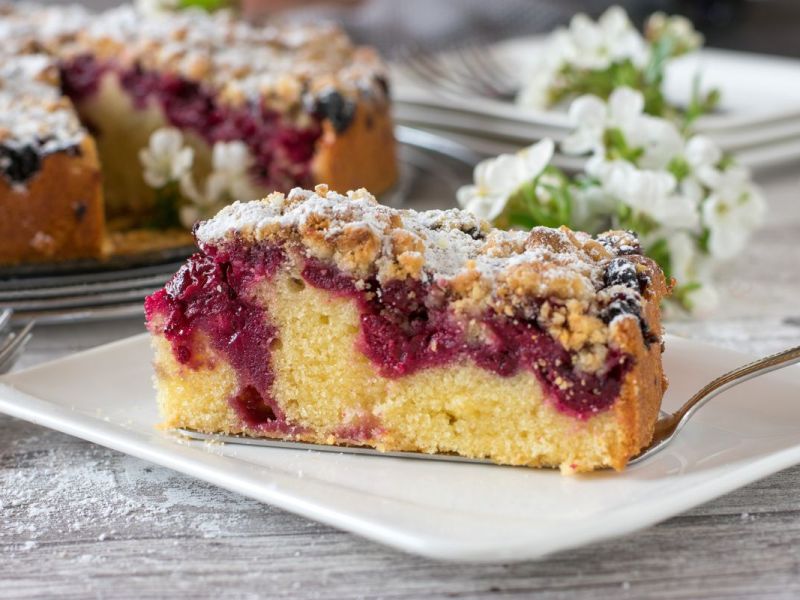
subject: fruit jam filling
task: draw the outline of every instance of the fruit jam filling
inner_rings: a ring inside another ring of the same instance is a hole
[[[489,314],[477,321],[480,335],[469,335],[463,322],[452,315],[440,290],[413,279],[391,281],[381,287],[373,280],[363,289],[357,289],[354,280],[334,267],[315,260],[308,260],[302,272],[303,278],[311,285],[340,296],[352,297],[359,303],[361,314],[361,332],[357,343],[359,350],[373,362],[383,377],[398,378],[426,368],[451,364],[468,358],[479,366],[504,377],[512,376],[524,368],[535,374],[559,410],[580,419],[585,419],[610,407],[618,397],[623,377],[632,365],[630,357],[618,351],[611,350],[601,373],[586,373],[575,368],[573,355],[531,319],[515,319]]]
[[[154,104],[160,107],[167,122],[174,127],[195,132],[210,144],[237,140],[246,143],[253,158],[252,176],[263,188],[287,191],[296,185],[307,186],[312,182],[311,163],[316,143],[321,135],[320,115],[312,113],[308,126],[300,127],[286,121],[281,114],[260,104],[251,102],[236,106],[219,103],[215,94],[202,85],[170,73],[160,73],[144,70],[139,67],[123,68],[113,63],[102,63],[88,55],[81,55],[61,64],[62,87],[65,94],[78,104],[98,92],[102,77],[109,72],[114,72],[136,108],[143,109]]]
[[[179,363],[196,368],[201,367],[203,358],[195,354],[195,334],[199,332],[206,336],[213,348],[228,361],[237,374],[239,388],[230,401],[243,423],[248,427],[265,431],[297,432],[297,428],[288,423],[280,407],[270,395],[274,376],[271,369],[270,346],[277,338],[277,332],[265,317],[263,310],[250,299],[247,292],[252,283],[273,275],[284,260],[283,252],[277,248],[234,247],[224,253],[210,249],[208,254],[199,253],[192,256],[163,289],[148,297],[145,304],[147,322],[152,326],[157,322],[160,330],[171,344],[175,358]]]
[[[427,368],[454,364],[465,359],[500,376],[510,377],[524,369],[534,373],[560,411],[582,420],[611,407],[618,397],[623,377],[633,364],[629,356],[614,350],[609,351],[604,368],[598,373],[587,373],[575,368],[575,357],[531,319],[515,319],[489,314],[467,325],[451,313],[441,289],[412,279],[391,281],[380,287],[375,279],[357,287],[354,279],[332,266],[314,259],[306,259],[301,275],[309,285],[358,302],[362,329],[356,342],[357,348],[373,362],[382,377],[399,378]],[[238,374],[239,388],[231,403],[247,427],[269,431],[296,431],[270,394],[274,376],[270,364],[270,347],[279,335],[260,306],[247,293],[254,283],[273,276],[286,258],[282,250],[272,246],[250,246],[234,243],[223,250],[207,246],[206,254],[196,253],[164,288],[146,300],[147,323],[156,324],[171,343],[176,361],[194,368],[200,367],[202,358],[193,354],[193,335],[198,331],[204,334],[218,353],[225,357]],[[370,432],[377,424],[369,423]]]

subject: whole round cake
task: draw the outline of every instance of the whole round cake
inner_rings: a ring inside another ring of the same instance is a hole
[[[190,227],[195,220],[208,217],[233,200],[262,197],[268,192],[325,182],[340,189],[367,187],[379,193],[394,184],[397,173],[385,67],[373,49],[355,46],[335,25],[250,25],[223,11],[211,14],[194,9],[161,16],[143,15],[130,5],[93,15],[78,7],[0,7],[0,228],[0,264],[102,257],[107,250],[106,229]]]

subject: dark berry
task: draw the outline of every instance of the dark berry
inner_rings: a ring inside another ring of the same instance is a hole
[[[328,119],[338,133],[345,130],[351,122],[355,113],[355,103],[344,98],[338,91],[332,90],[318,97],[316,101],[315,112],[319,115]]]
[[[76,221],[80,223],[84,218],[88,209],[86,203],[83,201],[78,201],[72,204],[73,212],[75,217]]]
[[[641,308],[639,303],[634,297],[617,296],[601,313],[601,317],[605,323],[609,323],[619,316],[624,315],[632,315],[641,318]]]
[[[375,80],[378,85],[387,97],[389,95],[390,89],[389,82],[385,77],[381,76],[375,76]]]
[[[81,100],[94,94],[98,89],[100,80],[107,67],[100,63],[92,55],[77,55],[61,65],[60,71],[61,87],[65,94],[73,100]]]
[[[640,285],[635,265],[629,261],[622,258],[615,258],[609,263],[604,276],[604,282],[606,287],[621,285],[640,292]]]
[[[651,331],[647,322],[642,316],[640,303],[634,296],[626,296],[621,294],[616,296],[612,302],[601,311],[600,316],[605,323],[611,323],[616,317],[624,315],[633,315],[638,319],[643,338],[647,348],[653,343],[659,341],[659,337]]]
[[[16,183],[24,183],[39,171],[41,164],[41,158],[36,149],[29,145],[20,147],[0,146],[0,169],[11,182]]]
[[[486,237],[481,230],[477,227],[470,227],[462,230],[463,232],[471,237],[476,240],[482,240]]]

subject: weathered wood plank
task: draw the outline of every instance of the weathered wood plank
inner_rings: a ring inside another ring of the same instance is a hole
[[[478,597],[486,594],[527,596],[535,592],[543,598],[615,596],[637,598],[789,597],[800,593],[800,468],[790,469],[636,535],[559,554],[539,562],[510,565],[471,566],[442,564],[404,555],[133,458],[5,416],[0,421],[0,503],[0,598],[47,596],[84,597],[91,595],[121,598],[160,597],[172,589],[200,598],[266,595],[276,598],[315,597],[357,598]]]

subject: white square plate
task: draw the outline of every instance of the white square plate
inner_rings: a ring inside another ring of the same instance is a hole
[[[709,403],[692,421],[673,444],[657,456],[622,473],[604,472],[567,478],[554,471],[206,443],[185,441],[153,428],[158,420],[151,380],[150,352],[147,335],[141,335],[0,378],[0,411],[157,463],[299,514],[409,552],[439,559],[473,561],[511,561],[529,559],[646,527],[800,461],[800,368],[795,367],[748,382]],[[742,355],[678,338],[669,338],[664,362],[672,383],[664,406],[671,409],[716,375],[748,360]]]

